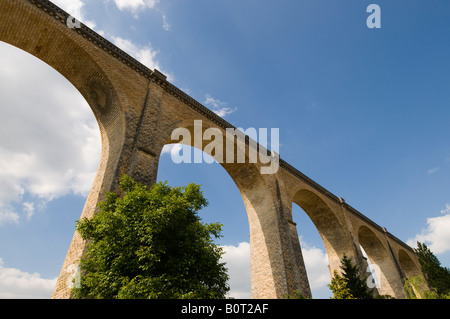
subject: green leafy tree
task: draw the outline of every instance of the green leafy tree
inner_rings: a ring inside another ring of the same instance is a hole
[[[333,291],[334,299],[374,299],[373,293],[368,287],[366,283],[360,276],[360,271],[358,266],[354,265],[348,257],[344,255],[341,261],[342,276],[341,277],[335,269],[334,276],[329,287]]]
[[[336,270],[334,270],[334,275],[332,279],[330,284],[328,284],[328,286],[331,290],[333,293],[333,298],[331,299],[356,299],[352,294],[349,288],[348,289],[348,284],[346,280],[341,276],[340,276]]]
[[[431,288],[436,292],[438,296],[445,296],[450,294],[450,270],[446,267],[442,267],[440,262],[430,249],[423,243],[417,242],[418,247],[416,250],[421,267],[426,280]]]
[[[197,212],[208,204],[198,185],[190,184],[185,187],[171,187],[161,182],[149,188],[132,180],[130,177],[124,176],[120,184],[121,196],[114,193],[108,193],[105,200],[99,204],[100,211],[92,218],[78,221],[77,230],[88,243],[86,253],[80,264],[82,274],[79,287],[73,290],[73,298],[124,298],[128,299],[149,298],[224,298],[229,289],[227,270],[224,263],[220,263],[220,259],[223,254],[223,249],[214,244],[212,237],[220,238],[222,224],[202,224]]]
[[[429,289],[423,276],[419,275],[418,276],[410,277],[404,279],[404,287],[403,291],[407,299],[438,299],[439,295],[435,291],[429,290]]]
[[[358,266],[353,264],[351,260],[346,256],[344,255],[341,261],[342,274],[344,279],[347,283],[347,286],[350,290],[353,296],[357,299],[373,299],[373,293],[368,287],[365,280],[360,277],[360,270]]]

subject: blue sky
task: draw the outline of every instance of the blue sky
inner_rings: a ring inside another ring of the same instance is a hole
[[[218,113],[236,127],[280,128],[280,154],[283,159],[404,241],[413,245],[417,239],[427,243],[445,266],[450,266],[450,99],[450,36],[449,3],[442,1],[389,1],[311,0],[307,1],[139,0],[57,0],[56,3],[152,69],[157,68],[168,76],[172,83]],[[98,164],[100,153],[100,139],[95,120],[82,96],[62,77],[41,61],[0,42],[0,272],[0,297],[30,297],[49,298],[58,275]],[[160,158],[158,177],[172,185],[201,184],[210,205],[200,214],[206,222],[220,221],[225,225],[221,243],[226,248],[231,277],[232,296],[249,298],[248,223],[243,202],[233,182],[219,164],[173,164],[168,150]],[[293,208],[314,297],[329,297],[326,251],[313,224],[299,207]],[[366,7],[373,2],[381,7],[381,29],[368,29]]]

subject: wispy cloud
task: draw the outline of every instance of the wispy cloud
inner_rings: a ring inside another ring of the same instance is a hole
[[[14,224],[18,224],[19,222],[19,214],[12,209],[9,205],[5,205],[3,202],[0,207],[0,226],[4,224],[9,224],[13,223]]]
[[[135,58],[140,62],[148,67],[148,68],[152,69],[156,68],[159,69],[160,67],[158,63],[155,58],[158,53],[157,51],[153,49],[150,43],[145,46],[138,45],[127,39],[115,36],[112,36],[113,43],[127,53],[131,55]]]
[[[112,42],[118,47],[126,52],[132,56],[147,67],[152,70],[157,69],[166,75],[169,81],[173,81],[174,77],[171,73],[165,72],[161,67],[159,63],[156,58],[158,51],[152,48],[150,43],[144,46],[134,43],[130,40],[115,36],[111,36]]]
[[[109,37],[111,38],[113,43],[151,69],[157,68],[161,71],[160,67],[155,58],[159,51],[154,50],[150,44],[143,46],[136,44],[129,40],[114,35]],[[94,29],[97,24],[93,21],[86,21],[86,17],[84,9],[85,3],[81,0],[54,0],[55,3],[70,14],[90,27]],[[117,7],[121,10],[128,10],[135,12],[148,8],[154,8],[159,2],[159,0],[114,0]],[[170,26],[165,15],[162,16],[163,22],[163,27],[165,30],[169,30]],[[101,35],[105,36],[105,32],[97,30]]]
[[[139,13],[144,11],[148,9],[152,9],[157,11],[157,12],[161,13],[163,23],[162,28],[167,31],[171,30],[170,29],[170,25],[168,21],[167,16],[161,12],[157,5],[159,4],[160,0],[113,0],[117,8],[122,11],[128,11],[134,14],[134,18],[137,19],[139,18]],[[111,0],[103,0],[108,2]]]
[[[427,171],[427,174],[432,174],[436,172],[441,168],[439,167],[435,167],[430,169]]]
[[[442,214],[449,214],[450,212],[450,204],[447,203],[445,206],[445,209],[444,209],[439,212]]]
[[[170,25],[168,22],[166,15],[164,15],[162,16],[163,20],[163,29],[167,31],[169,31],[171,26]]]
[[[238,109],[236,107],[232,108],[227,105],[227,103],[214,98],[207,94],[205,98],[204,104],[208,107],[215,113],[219,116],[221,117],[225,117],[225,116],[234,112]]]
[[[35,204],[32,202],[24,202],[23,205],[23,210],[26,215],[27,219],[29,219],[34,215],[35,209]]]

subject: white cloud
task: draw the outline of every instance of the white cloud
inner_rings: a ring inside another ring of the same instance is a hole
[[[0,206],[0,226],[4,224],[11,223],[15,223],[16,225],[19,221],[19,214],[15,212],[14,211],[14,210],[7,205],[3,206]]]
[[[215,113],[219,116],[221,117],[225,117],[225,116],[234,112],[238,109],[236,108],[231,108],[227,106],[227,103],[214,98],[207,94],[205,98],[204,104],[208,107]]]
[[[146,46],[140,46],[127,39],[115,36],[110,36],[111,39],[114,44],[129,54],[152,70],[155,68],[164,73],[156,60],[157,51],[152,48],[150,44]],[[85,5],[83,1],[79,0],[54,0],[54,3],[74,17],[85,24],[92,29],[95,29],[96,23],[93,21],[86,20],[84,10],[83,11]],[[121,10],[130,10],[134,12],[141,9],[148,8],[154,8],[157,3],[159,3],[159,0],[115,0],[117,7]],[[170,26],[165,15],[162,16],[163,22],[163,28],[168,31]],[[169,81],[173,81],[174,79],[173,74],[166,74]],[[95,30],[102,36],[106,36],[105,32],[101,30]]]
[[[86,20],[84,13],[83,7],[85,6],[84,2],[80,0],[52,0],[53,4],[54,3],[65,11],[69,14],[74,17],[78,20],[85,24],[89,27],[93,29],[94,28],[96,24],[92,21]]]
[[[33,216],[35,209],[35,204],[31,202],[24,202],[23,205],[23,210],[26,214],[27,219],[29,219]]]
[[[83,18],[82,8],[83,8],[85,4],[80,0],[53,0],[54,5],[55,4],[64,10],[71,15],[79,19]]]
[[[445,252],[450,250],[450,244],[449,246],[450,238],[450,204],[446,204],[445,209],[441,210],[442,216],[436,217],[432,217],[427,219],[427,228],[422,230],[421,234],[417,234],[414,238],[408,240],[407,242],[411,247],[416,247],[416,241],[422,242],[428,244],[430,250],[437,254],[445,253]]]
[[[154,50],[150,44],[144,46],[138,45],[129,40],[120,37],[112,36],[111,38],[113,43],[118,47],[130,55],[150,69],[157,69],[166,75],[169,81],[174,81],[174,76],[171,74],[163,71],[160,66],[156,58],[158,51]]]
[[[114,0],[115,3],[119,10],[128,10],[134,13],[138,11],[143,10],[148,8],[151,9],[155,7],[159,2],[159,0]]]
[[[329,263],[327,254],[321,249],[314,247],[309,247],[307,244],[303,243],[302,252],[309,281],[310,287],[313,292],[320,289],[325,287],[331,282],[329,269],[328,267]]]
[[[237,299],[251,298],[250,250],[250,244],[247,242],[242,242],[235,246],[231,245],[223,246],[225,253],[222,260],[227,263],[228,273],[230,277],[230,290],[229,295]],[[302,242],[302,251],[306,269],[310,285],[313,295],[317,295],[318,298],[327,298],[328,288],[326,285],[331,282],[328,264],[328,258],[326,253],[321,249],[314,247],[310,247],[306,244]]]
[[[229,282],[230,286],[230,291],[228,295],[236,299],[247,299],[251,298],[251,286],[250,263],[250,244],[247,242],[242,242],[235,246],[223,246],[225,254],[222,258],[226,265],[230,278]]]
[[[132,56],[140,62],[145,65],[150,69],[154,69],[155,68],[159,69],[159,65],[155,58],[158,52],[152,49],[151,45],[145,46],[139,46],[133,43],[129,40],[120,37],[112,36],[113,43],[124,51]]]
[[[41,278],[41,275],[37,273],[32,274],[13,268],[5,268],[3,261],[0,257],[0,299],[45,299],[50,298],[55,286],[57,278],[51,279],[47,279]]]
[[[0,94],[2,98],[0,102],[0,223],[17,222],[21,212],[28,218],[33,215],[36,205],[32,200],[22,204],[25,193],[41,203],[68,194],[87,195],[96,172],[100,156],[101,143],[99,129],[93,114],[84,98],[65,78],[41,61],[14,47],[1,43],[0,50],[2,57],[0,61]],[[14,211],[13,206],[21,203],[22,209]]]
[[[165,154],[169,154],[172,156],[178,156],[178,155],[184,146],[185,148],[186,146],[182,144],[165,144],[161,152],[161,156]]]
[[[143,11],[147,9],[156,9],[157,13],[161,11],[157,7],[158,3],[159,5],[160,0],[113,0],[118,9],[122,11],[129,11],[134,14],[134,18],[138,20],[139,16],[138,13]],[[162,26],[164,30],[169,31],[170,29],[170,25],[165,14],[162,14],[162,18],[163,22]],[[104,0],[105,2],[109,2],[111,0]]]
[[[446,204],[445,207],[445,209],[440,211],[441,214],[449,214],[450,212],[450,204]]]
[[[0,94],[2,98],[0,102],[0,224],[17,223],[22,215],[29,219],[33,214],[50,200],[69,194],[87,195],[98,167],[101,145],[101,141],[98,126],[88,104],[78,91],[62,76],[43,62],[20,50],[0,42],[0,50],[2,58],[0,62]],[[153,50],[150,44],[146,46],[137,45],[126,39],[112,36],[113,42],[142,63],[151,69],[161,69],[156,59],[157,51]],[[55,0],[57,5],[86,24],[84,12],[85,4],[80,0]],[[27,204],[21,203],[26,194],[31,195],[36,202],[28,200]],[[124,8],[133,4],[125,1],[121,3]],[[168,79],[172,82],[173,76],[168,73]],[[152,7],[147,1],[145,6]],[[96,24],[91,22],[90,28]]]

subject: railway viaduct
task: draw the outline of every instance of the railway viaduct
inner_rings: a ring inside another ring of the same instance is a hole
[[[172,132],[177,128],[185,128],[195,133],[195,121],[202,120],[202,132],[213,128],[238,145],[238,137],[226,135],[226,129],[233,126],[167,81],[166,77],[158,71],[149,69],[84,25],[75,21],[65,12],[48,0],[1,0],[0,5],[0,40],[23,50],[45,62],[60,73],[79,90],[90,106],[98,122],[102,140],[102,152],[100,164],[81,217],[90,217],[97,212],[97,203],[103,200],[107,191],[116,191],[122,174],[126,174],[149,186],[155,183],[160,153],[165,144],[180,142],[172,139]],[[420,274],[420,265],[413,249],[333,194],[272,153],[268,153],[256,162],[249,160],[249,154],[256,144],[247,139],[242,145],[245,152],[245,161],[220,163],[237,185],[246,207],[250,229],[252,298],[280,298],[297,290],[310,297],[310,289],[295,223],[292,220],[292,206],[297,203],[308,215],[321,235],[329,260],[330,273],[340,269],[340,259],[346,254],[363,270],[367,269],[367,260],[363,257],[361,247],[365,250],[371,263],[379,267],[377,278],[379,293],[403,298],[403,279]],[[52,298],[70,298],[70,278],[73,268],[83,256],[85,243],[75,232]],[[278,168],[271,173],[262,174],[262,169],[273,163]],[[193,146],[208,152],[204,142]],[[257,143],[256,149],[263,150]]]

